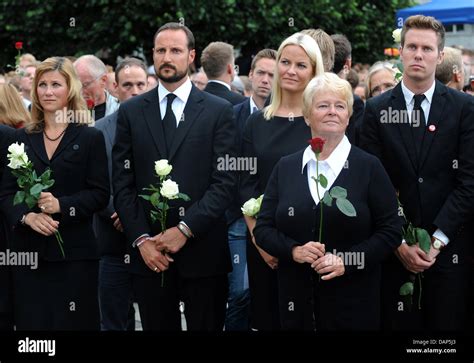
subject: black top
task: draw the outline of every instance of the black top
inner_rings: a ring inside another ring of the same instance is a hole
[[[101,104],[94,107],[94,118],[95,120],[99,120],[104,117],[105,117],[106,111],[106,104],[105,102]]]
[[[292,154],[306,147],[311,136],[310,128],[306,124],[303,116],[291,118],[275,116],[269,120],[265,120],[261,110],[252,114],[248,119],[244,132],[242,146],[242,156],[249,158],[256,158],[256,173],[250,174],[254,171],[244,171],[241,176],[240,185],[240,199],[242,204],[252,197],[256,198],[263,193],[274,167],[281,157]]]

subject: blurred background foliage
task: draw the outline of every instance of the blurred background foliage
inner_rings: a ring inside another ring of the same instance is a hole
[[[0,56],[0,67],[6,70],[6,64],[13,64],[16,51],[14,45],[18,40],[24,43],[23,53],[32,53],[40,60],[52,55],[63,55],[78,56],[89,53],[96,54],[108,64],[115,65],[117,56],[142,55],[150,65],[153,36],[160,25],[170,21],[177,21],[185,24],[195,33],[197,56],[209,42],[219,40],[233,44],[243,57],[249,57],[260,49],[267,47],[276,48],[284,38],[297,31],[307,28],[321,28],[330,34],[344,33],[353,45],[353,62],[371,63],[384,58],[383,49],[393,45],[391,34],[395,26],[395,11],[414,4],[412,0],[223,0],[216,1],[204,0],[161,0],[157,1],[135,0],[87,0],[83,1],[57,0],[0,0],[0,42],[2,49]]]

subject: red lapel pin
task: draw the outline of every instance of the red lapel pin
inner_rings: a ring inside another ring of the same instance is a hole
[[[430,132],[434,132],[436,130],[436,126],[434,125],[429,125],[428,129],[429,129]]]

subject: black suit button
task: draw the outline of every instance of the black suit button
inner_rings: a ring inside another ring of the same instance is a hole
[[[424,182],[422,181],[424,181],[422,177],[421,176],[418,180],[418,181],[420,184]]]
[[[315,204],[312,209],[315,210],[317,210],[315,209],[317,208]]]
[[[311,232],[314,233],[315,232],[315,228],[312,228]]]
[[[78,150],[79,149],[79,145],[78,144],[74,144],[73,146],[73,150]]]

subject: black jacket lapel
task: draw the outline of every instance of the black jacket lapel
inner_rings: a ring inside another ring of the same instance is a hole
[[[178,125],[176,132],[174,136],[169,155],[169,160],[171,160],[175,154],[185,137],[192,125],[204,108],[201,104],[204,98],[201,92],[193,85],[190,95],[186,104],[182,117]]]
[[[399,83],[393,90],[391,97],[392,99],[392,112],[399,112],[398,119],[399,119],[399,123],[397,128],[400,133],[406,150],[412,165],[415,171],[419,170],[418,169],[418,161],[417,157],[410,122],[409,124],[405,99],[401,87],[401,83]]]
[[[33,151],[42,162],[46,165],[50,165],[50,162],[47,155],[44,143],[43,136],[43,132],[38,132],[40,133],[35,133],[27,134],[28,139],[29,137],[31,147]]]
[[[74,124],[70,124],[67,128],[64,135],[59,144],[53,155],[52,154],[51,162],[61,154],[69,144],[73,142],[80,133],[82,129],[82,127],[89,127],[85,125]],[[43,142],[43,146],[44,148],[44,144]]]
[[[162,121],[159,104],[158,93],[157,89],[155,88],[147,93],[144,99],[145,104],[143,108],[144,117],[149,128],[152,136],[161,158],[167,158],[169,159],[167,151],[163,128],[162,125]]]
[[[427,128],[425,133],[424,140],[422,145],[420,161],[420,170],[425,162],[429,151],[437,130],[438,130],[438,125],[443,116],[444,106],[446,100],[444,96],[446,93],[446,86],[437,81],[431,104],[430,111],[427,124]]]

